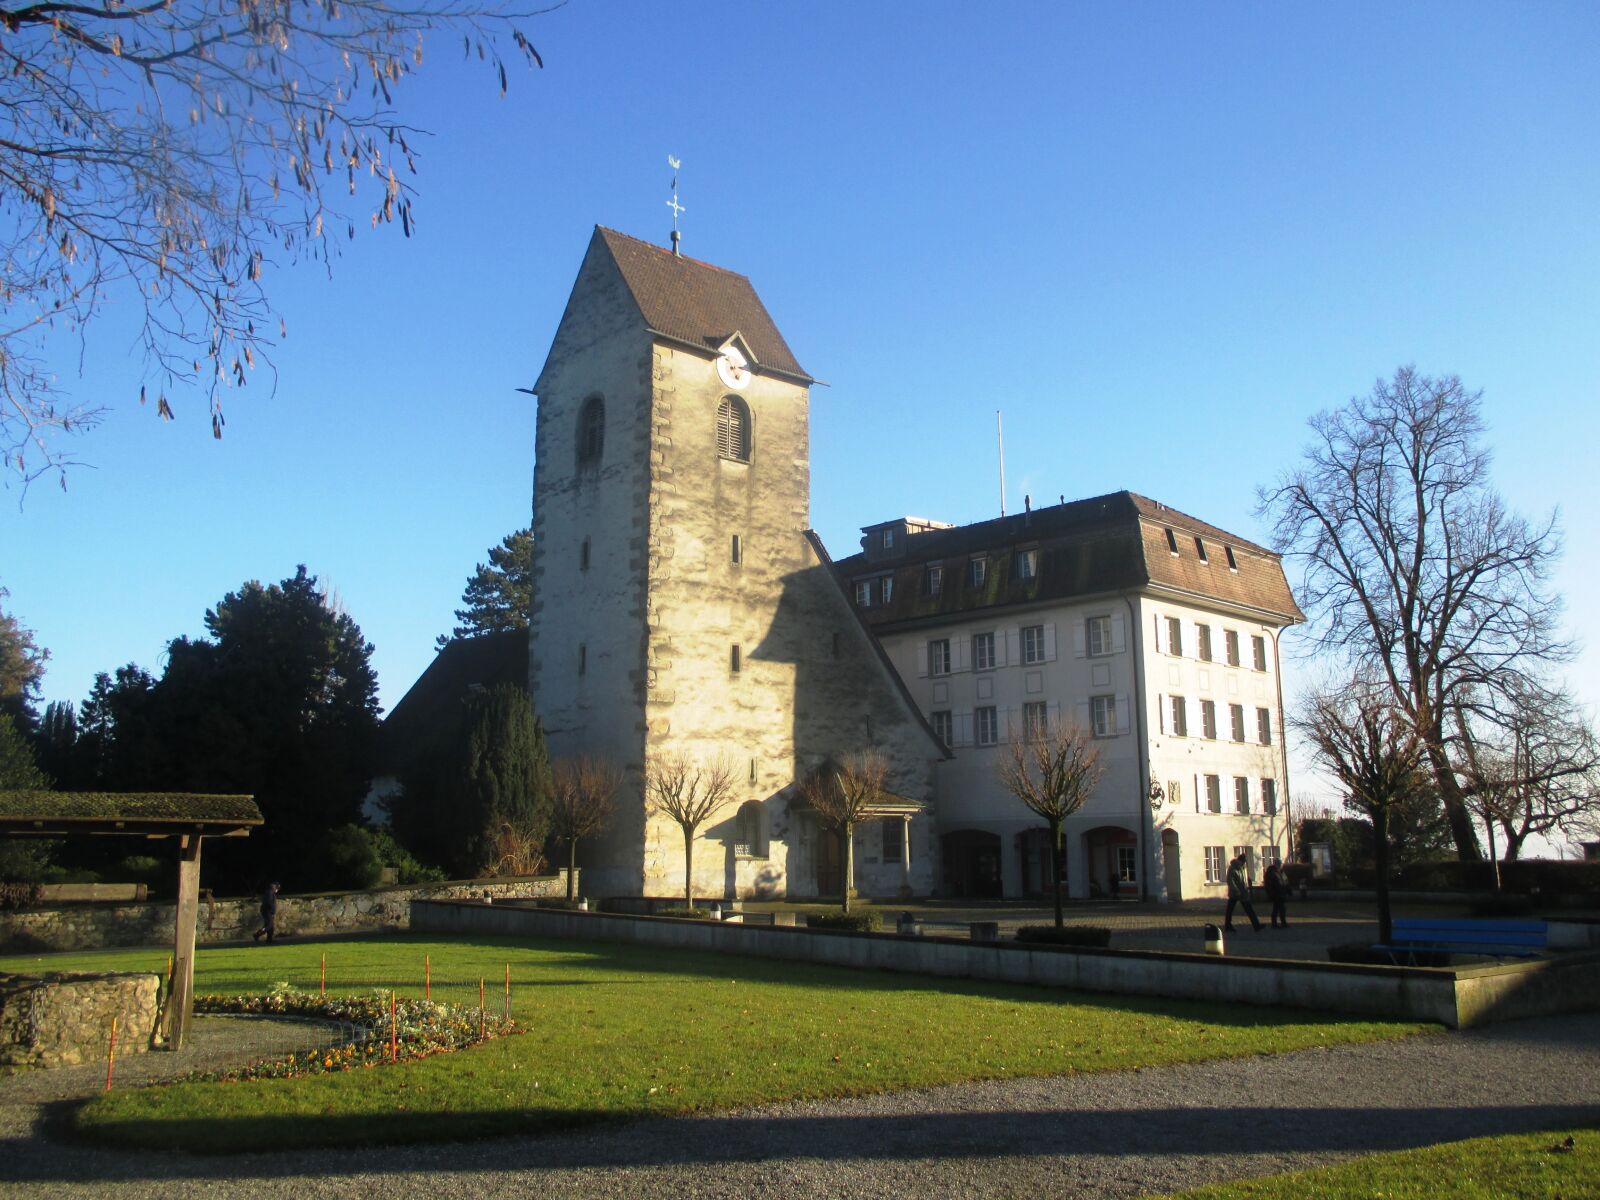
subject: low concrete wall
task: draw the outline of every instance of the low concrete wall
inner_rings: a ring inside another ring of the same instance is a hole
[[[407,929],[413,900],[479,898],[487,893],[498,899],[556,898],[566,895],[566,871],[549,876],[447,882],[376,889],[372,891],[280,896],[275,929],[280,936],[323,935]],[[174,927],[174,905],[171,901],[128,905],[40,907],[0,915],[0,952],[19,953],[170,944]],[[246,940],[261,925],[257,898],[208,901],[202,896],[195,939],[200,943]]]
[[[1061,950],[1012,942],[974,943],[963,939],[822,932],[790,928],[424,901],[413,904],[412,930],[471,935],[519,935],[661,946],[932,975],[987,979],[1109,993],[1157,996],[1339,1012],[1389,1019],[1437,1022],[1453,1028],[1518,1017],[1600,1007],[1600,955],[1585,954],[1534,963],[1468,968],[1392,967],[1098,949]]]
[[[0,1065],[54,1067],[104,1060],[108,1054],[111,1022],[116,1017],[118,1055],[149,1050],[158,1013],[159,977],[154,974],[53,974],[35,977],[0,975]]]

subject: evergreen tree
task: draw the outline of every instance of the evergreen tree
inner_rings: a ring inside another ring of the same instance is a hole
[[[36,720],[34,707],[39,697],[39,685],[49,653],[36,645],[32,631],[26,628],[13,616],[0,609],[0,713],[9,714],[15,719],[17,729],[23,733],[30,733]],[[0,600],[10,595],[5,588],[0,587]]]
[[[469,702],[447,810],[456,814],[461,832],[456,865],[467,874],[500,869],[503,858],[517,859],[506,867],[515,874],[531,869],[548,832],[553,783],[542,723],[535,716],[526,691],[512,683],[474,692]]]
[[[529,527],[508,535],[488,551],[489,563],[478,563],[463,592],[464,607],[454,612],[458,623],[449,636],[440,635],[435,645],[442,647],[454,638],[475,637],[488,633],[527,628],[532,599],[532,570],[533,536]]]
[[[65,790],[73,790],[80,786],[77,747],[77,724],[75,711],[69,702],[56,701],[48,704],[35,736],[35,748],[42,769],[56,781],[57,786]]]

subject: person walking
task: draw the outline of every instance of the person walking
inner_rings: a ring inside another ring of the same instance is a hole
[[[1286,904],[1288,892],[1288,885],[1282,865],[1275,861],[1268,864],[1264,877],[1265,890],[1271,903],[1270,924],[1274,927],[1287,927]]]
[[[275,920],[279,887],[278,882],[270,882],[264,887],[260,901],[260,911],[263,924],[253,935],[253,940],[260,942],[263,936],[269,944],[275,938]]]
[[[1251,920],[1254,931],[1259,932],[1262,926],[1254,910],[1249,897],[1249,887],[1246,875],[1247,856],[1242,852],[1230,862],[1226,877],[1228,894],[1225,916],[1224,929],[1229,931],[1233,930],[1232,917],[1236,905],[1241,905],[1244,912]]]

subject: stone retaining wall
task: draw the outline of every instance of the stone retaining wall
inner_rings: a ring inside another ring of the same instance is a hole
[[[413,900],[482,898],[486,893],[500,899],[552,898],[566,896],[566,871],[550,876],[448,882],[376,889],[369,891],[280,897],[275,927],[279,936],[320,935],[407,929]],[[19,953],[77,950],[121,946],[170,945],[176,920],[172,901],[139,904],[42,906],[0,916],[0,952]],[[202,896],[195,939],[200,943],[247,940],[261,925],[257,898],[208,901]]]
[[[117,1019],[117,1055],[149,1050],[158,1013],[159,977],[154,974],[119,974],[73,975],[52,974],[38,977],[0,975],[0,1065],[48,1067],[67,1066],[106,1060],[112,1020]]]
[[[413,905],[412,930],[471,935],[522,935],[664,946],[865,968],[1070,988],[1083,991],[1157,996],[1347,1013],[1384,1019],[1435,1022],[1454,1028],[1526,1016],[1600,1008],[1600,954],[1586,953],[1540,962],[1457,968],[1392,967],[1089,948],[1063,950],[1016,942],[975,943],[965,939],[829,932],[718,922],[488,906],[467,903],[423,902]]]

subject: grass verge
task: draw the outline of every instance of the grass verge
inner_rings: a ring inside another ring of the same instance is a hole
[[[231,1084],[189,1083],[113,1092],[85,1104],[75,1117],[78,1131],[99,1141],[206,1152],[438,1140],[541,1131],[600,1121],[751,1106],[792,1098],[836,1097],[973,1080],[1145,1067],[1406,1036],[1433,1027],[1193,1002],[1101,997],[985,982],[891,974],[639,947],[516,940],[445,941],[398,937],[199,950],[196,965],[197,992],[263,992],[284,981],[315,991],[323,953],[330,993],[397,987],[403,996],[421,994],[425,955],[430,965],[434,999],[476,1005],[479,979],[487,979],[489,1003],[498,1009],[505,966],[512,976],[513,1016],[526,1032],[468,1050],[411,1063],[307,1078]],[[0,961],[0,971],[165,969],[165,956],[152,951],[107,951]]]
[[[1572,1200],[1600,1196],[1600,1129],[1581,1127],[1529,1134],[1505,1135],[1369,1156],[1335,1166],[1212,1186],[1173,1194],[1166,1200],[1370,1200],[1373,1196],[1391,1200]],[[1570,1136],[1572,1149],[1563,1147]]]

